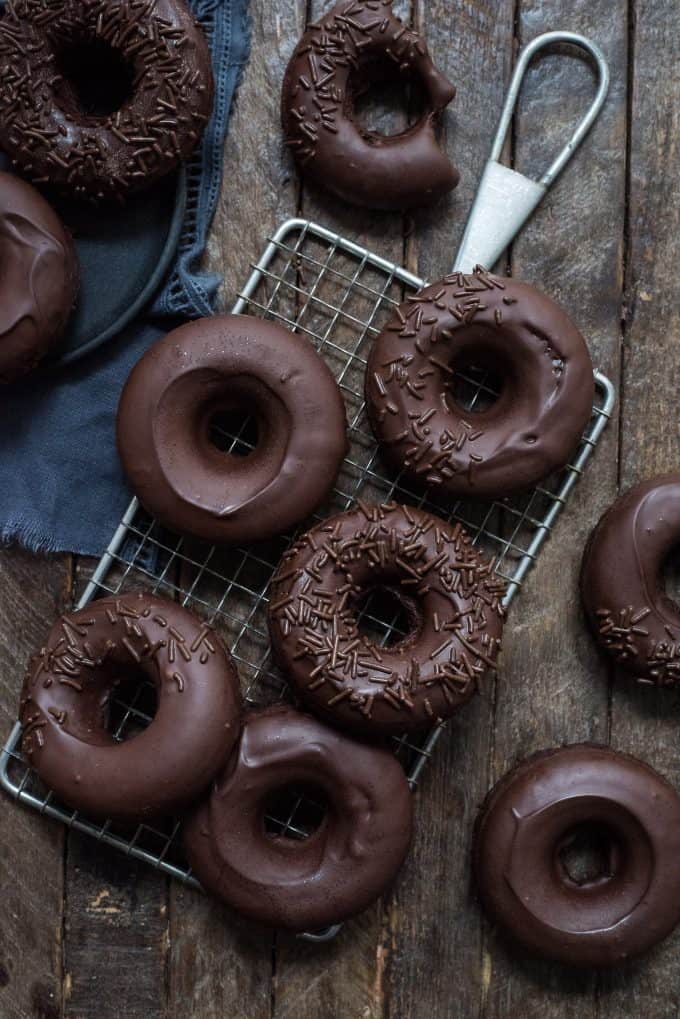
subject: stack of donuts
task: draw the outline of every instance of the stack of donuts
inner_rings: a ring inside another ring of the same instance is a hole
[[[239,547],[289,531],[295,534],[270,581],[268,600],[270,647],[295,702],[244,711],[236,667],[218,632],[186,608],[140,589],[101,599],[59,619],[29,664],[22,692],[23,751],[46,784],[69,806],[96,817],[139,821],[179,813],[191,867],[205,889],[237,911],[268,925],[300,932],[329,927],[364,909],[392,885],[409,851],[413,824],[410,784],[390,747],[393,736],[423,732],[459,712],[497,670],[505,621],[504,584],[466,530],[410,504],[362,502],[333,517],[323,511],[349,448],[343,396],[329,368],[306,340],[269,321],[233,314],[185,324],[155,344],[135,366],[122,393],[117,420],[118,449],[126,475],[141,504],[167,529],[199,541]],[[548,295],[480,267],[470,274],[454,272],[397,306],[370,349],[365,378],[366,412],[384,461],[419,493],[434,489],[440,497],[499,500],[540,483],[569,462],[592,416],[593,365],[578,327]],[[481,901],[497,923],[530,950],[573,965],[612,965],[640,953],[668,934],[680,918],[680,797],[649,765],[603,747],[580,745],[545,750],[508,773],[483,803],[474,836],[473,864]],[[113,0],[104,19],[100,2],[14,0],[0,26],[0,53],[9,58],[25,48],[37,67],[28,87],[14,63],[0,84],[0,138],[27,175],[104,200],[156,178],[196,143],[210,105],[211,87],[204,44],[176,0]],[[438,145],[435,127],[456,89],[434,68],[423,39],[400,23],[387,0],[343,0],[307,30],[294,53],[283,83],[283,124],[287,144],[303,172],[344,200],[394,210],[436,200],[456,185],[459,176]],[[587,545],[582,578],[584,606],[602,649],[644,684],[668,685],[680,680],[680,610],[662,592],[658,571],[680,531],[680,475],[640,485],[606,514]],[[115,46],[131,61],[139,98],[122,117],[97,128],[59,71],[64,50],[83,37]],[[386,69],[420,79],[427,98],[423,116],[403,134],[388,139],[363,130],[354,115],[354,102]],[[307,789],[324,804],[323,819],[312,835],[296,842],[266,828],[273,796],[290,787]],[[109,732],[110,701],[121,682],[153,683],[158,707],[148,728],[122,743]],[[58,300],[47,331],[56,332],[74,295],[68,240],[40,206],[51,241],[40,248]],[[582,824],[606,831],[606,873],[577,881],[563,862],[565,850]],[[370,595],[388,590],[408,624],[398,642],[383,646],[364,632],[360,619]],[[474,412],[459,403],[454,382],[461,363],[490,369],[504,379],[500,396],[489,408]],[[0,374],[26,369],[40,355],[46,340],[21,307],[13,339],[0,341]],[[247,411],[258,431],[252,454],[241,458],[217,449],[210,436],[216,415]],[[60,99],[54,107],[40,100],[50,92]],[[17,200],[31,191],[15,180]],[[159,48],[175,55],[155,64]]]

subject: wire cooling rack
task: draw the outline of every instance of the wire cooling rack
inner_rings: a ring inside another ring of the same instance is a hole
[[[592,419],[572,464],[548,482],[520,496],[493,502],[447,502],[435,493],[416,491],[406,479],[384,468],[366,418],[363,387],[368,348],[395,306],[425,283],[403,269],[307,220],[296,219],[286,222],[270,240],[233,310],[272,319],[310,338],[334,371],[346,400],[351,447],[331,498],[314,520],[348,509],[359,496],[368,501],[396,500],[427,509],[450,521],[460,521],[494,561],[497,573],[507,580],[506,606],[514,599],[564,508],[612,413],[614,388],[607,378],[596,372],[596,398]],[[266,620],[269,579],[284,552],[296,538],[291,534],[245,549],[216,548],[167,533],[133,500],[79,601],[79,608],[98,596],[142,586],[190,607],[220,629],[238,665],[247,704],[262,705],[286,696],[286,684],[271,660]],[[63,806],[45,789],[20,753],[21,726],[17,722],[2,752],[0,778],[5,789],[21,802],[188,883],[197,884],[183,858],[178,837],[179,821],[122,829],[111,822],[99,823]],[[303,791],[288,790],[270,809],[265,823],[271,832],[303,839],[317,826],[324,807]],[[150,684],[130,690],[120,688],[112,708],[114,736],[124,740],[151,720],[155,696]],[[376,597],[365,604],[361,624],[376,642],[388,643],[401,633],[399,613]],[[397,738],[395,747],[413,788],[444,727],[440,724],[422,740]],[[213,442],[234,454],[246,455],[256,441],[250,421],[227,418],[214,421]],[[490,378],[471,367],[456,373],[455,397],[473,411],[494,398]]]

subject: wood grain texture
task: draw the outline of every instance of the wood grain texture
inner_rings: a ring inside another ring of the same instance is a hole
[[[558,27],[580,32],[595,40],[604,50],[613,76],[607,107],[587,140],[512,249],[512,273],[544,290],[565,307],[586,337],[595,364],[617,381],[619,373],[625,194],[626,74],[626,0],[572,3],[565,19],[562,4],[521,0],[517,28],[520,47],[539,34]],[[584,626],[577,594],[581,552],[587,535],[603,506],[610,501],[616,478],[616,425],[610,431],[519,599],[512,608],[505,647],[505,668],[499,681],[495,715],[492,775],[494,782],[519,759],[541,748],[584,740],[607,742],[607,677],[595,654]],[[526,77],[515,125],[515,166],[535,178],[546,169],[585,112],[595,92],[595,75],[589,64],[571,51],[537,58]],[[594,973],[567,973],[560,967],[525,958],[489,929],[483,963],[489,978],[485,1015],[501,1018],[518,1011],[524,1016],[584,1017],[597,1015],[597,981]]]
[[[476,1016],[481,1006],[485,977],[480,967],[482,920],[472,893],[469,864],[470,836],[478,803],[486,791],[491,732],[492,690],[490,686],[455,718],[441,741],[416,797],[416,836],[413,854],[407,863],[395,893],[396,904],[386,962],[386,1014],[397,1019],[426,1019],[447,1007],[457,1016]],[[414,216],[414,230],[408,245],[409,268],[430,280],[449,272],[482,167],[488,156],[510,71],[512,56],[513,2],[466,2],[457,4],[454,18],[449,2],[423,2],[418,5],[418,21],[437,64],[459,88],[452,110],[444,117],[442,142],[461,172],[461,183],[452,196],[430,209],[424,209]]]
[[[0,805],[0,894],[2,905],[0,920],[0,1015],[5,1019],[24,1019],[28,1017],[60,1019],[62,999],[62,944],[61,937],[63,890],[62,861],[64,833],[61,827],[12,802],[3,795]],[[0,552],[0,729],[3,741],[16,720],[20,692],[26,661],[36,646],[40,646],[55,615],[67,600],[70,581],[69,560],[65,557],[45,559],[13,550]]]
[[[625,343],[620,464],[620,485],[622,492],[641,480],[678,467],[680,429],[677,406],[678,339],[680,335],[680,283],[677,272],[680,217],[677,182],[678,142],[680,135],[680,29],[677,6],[669,0],[650,3],[635,3],[630,164],[629,231]],[[612,685],[611,731],[613,745],[642,757],[680,788],[680,762],[677,751],[680,698],[677,692],[646,690],[616,676]],[[680,1010],[677,963],[680,934],[679,930],[639,963],[607,976],[602,983],[602,1006],[614,1014],[652,1015],[661,1019],[677,1015]]]

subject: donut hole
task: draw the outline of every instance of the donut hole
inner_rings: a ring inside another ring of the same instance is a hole
[[[425,90],[418,76],[407,72],[400,72],[393,60],[378,59],[356,71],[349,77],[348,96],[352,111],[347,111],[364,137],[399,137],[419,123],[427,110],[427,98]]]
[[[357,627],[359,635],[375,645],[382,647],[394,647],[404,642],[414,635],[417,630],[415,605],[408,604],[403,594],[386,584],[379,584],[366,591],[359,602],[357,609]]]
[[[672,548],[665,558],[661,570],[661,587],[667,597],[676,607],[680,608],[680,545]]]
[[[144,730],[152,720],[157,710],[158,700],[156,688],[141,670],[132,670],[115,682],[108,704],[105,719],[105,727],[117,742],[123,742],[133,738]]]
[[[470,413],[484,413],[496,405],[506,389],[510,370],[494,352],[484,348],[487,330],[477,329],[471,342],[455,355],[450,364],[451,374],[447,378],[445,383],[449,398],[458,408]]]
[[[321,788],[312,784],[290,784],[273,791],[266,800],[264,811],[264,827],[266,835],[273,839],[283,838],[300,841],[308,838],[322,827],[328,813],[329,807],[327,797]]]
[[[133,95],[135,74],[134,68],[121,52],[103,39],[77,39],[64,44],[56,51],[56,64],[62,80],[56,87],[56,100],[65,112],[90,121],[104,120],[121,109]]]
[[[616,833],[609,825],[595,821],[586,821],[569,829],[559,841],[556,851],[559,876],[562,882],[570,886],[585,887],[606,883],[612,880],[621,868],[623,851],[621,843]]]
[[[212,445],[221,452],[234,456],[244,458],[250,456],[258,445],[260,436],[257,418],[245,407],[234,406],[229,408],[221,408],[212,413],[208,422],[208,436]]]

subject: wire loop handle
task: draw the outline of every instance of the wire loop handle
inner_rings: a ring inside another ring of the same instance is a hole
[[[573,32],[556,31],[543,34],[527,45],[520,55],[509,87],[490,155],[485,167],[453,268],[468,273],[478,264],[490,269],[526,223],[586,136],[601,111],[608,92],[610,79],[609,69],[601,49],[588,39]],[[560,42],[570,44],[587,52],[595,61],[598,71],[598,89],[593,102],[566,145],[540,180],[535,180],[501,163],[502,151],[515,110],[522,83],[529,64],[539,51]]]
[[[516,106],[523,80],[529,65],[538,52],[557,43],[568,43],[587,52],[595,61],[598,72],[598,88],[597,93],[589,109],[574,132],[571,138],[538,183],[548,189],[567,164],[588,133],[598,116],[604,104],[609,90],[610,76],[608,64],[600,47],[585,37],[575,33],[564,31],[554,31],[540,35],[526,46],[521,53],[516,66],[506,98],[491,152],[490,159],[499,162],[504,144]]]

